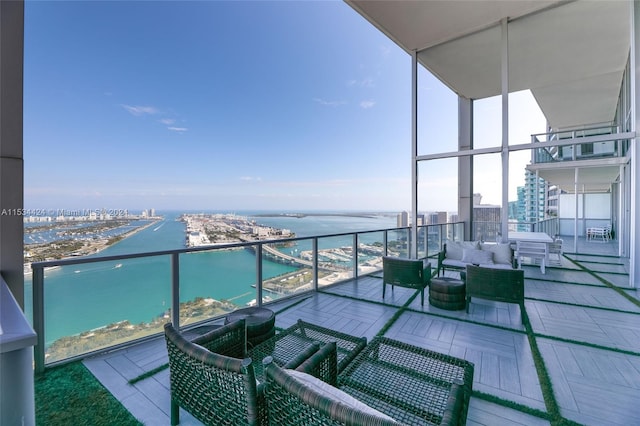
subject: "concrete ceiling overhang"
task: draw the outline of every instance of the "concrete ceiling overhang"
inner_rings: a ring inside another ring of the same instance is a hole
[[[553,184],[559,187],[565,192],[570,193],[574,193],[577,185],[578,192],[583,193],[598,193],[607,192],[611,190],[612,183],[617,181],[620,175],[620,167],[626,160],[622,158],[613,158],[605,161],[599,160],[586,160],[569,163],[556,164],[554,168],[548,164],[531,164],[527,166],[527,169],[533,172],[537,172],[540,177]],[[578,170],[576,182],[576,167]]]
[[[526,1],[462,0],[458,1],[344,0],[407,52],[418,51],[418,61],[456,93],[465,98],[478,99],[499,95],[501,91],[501,19],[508,19],[509,73],[509,93],[530,89],[553,129],[558,129],[590,124],[609,122],[614,119],[622,78],[629,54],[630,43],[631,3],[626,0],[594,1],[590,0],[566,1]]]

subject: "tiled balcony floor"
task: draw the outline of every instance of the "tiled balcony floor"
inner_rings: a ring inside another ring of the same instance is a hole
[[[623,425],[640,424],[640,307],[567,259],[562,260],[572,270],[549,268],[544,276],[536,266],[526,267],[526,310],[541,354],[554,390],[555,400],[564,418],[588,425],[616,424]],[[373,338],[392,318],[399,309],[404,310],[386,332],[388,337],[469,360],[475,364],[473,390],[546,412],[547,408],[543,396],[529,338],[521,321],[519,306],[473,299],[469,312],[440,310],[429,305],[427,299],[422,307],[419,296],[408,306],[402,307],[415,292],[403,288],[387,289],[387,297],[382,301],[381,278],[369,276],[330,287],[318,293],[269,305],[277,313],[276,326],[284,329],[300,319],[351,334]],[[162,337],[121,350],[87,359],[84,363],[104,385],[141,421],[149,425],[169,425],[169,375],[166,369],[131,386],[127,381],[168,361]],[[468,418],[468,425],[526,425],[549,424],[548,420],[491,402],[472,395]],[[610,271],[620,259],[606,257],[597,260],[597,271]],[[183,411],[180,424],[200,424]],[[637,301],[638,292],[627,289],[626,294]],[[581,264],[589,268],[595,264]]]

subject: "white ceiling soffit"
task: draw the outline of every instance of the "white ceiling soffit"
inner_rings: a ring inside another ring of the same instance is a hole
[[[562,128],[576,125],[609,121],[613,119],[621,81],[630,46],[630,2],[622,0],[598,1],[585,0],[570,2],[544,1],[410,1],[396,0],[376,1],[346,0],[350,5],[407,51],[418,50],[419,61],[453,91],[466,98],[479,99],[499,95],[501,91],[501,29],[499,23],[502,18],[509,17],[509,92],[530,89],[553,128]]]
[[[602,167],[592,167],[580,168],[578,172],[578,192],[594,193],[595,192],[606,192],[610,190],[612,182],[616,181],[620,173],[620,167],[616,165]],[[573,193],[575,189],[575,173],[574,168],[551,168],[549,169],[542,169],[538,170],[539,176],[549,182],[560,187],[564,192]]]

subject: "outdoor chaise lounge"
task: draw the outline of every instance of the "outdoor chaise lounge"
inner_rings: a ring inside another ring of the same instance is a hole
[[[424,289],[429,285],[431,277],[431,266],[426,259],[409,259],[385,256],[383,258],[383,300],[385,296],[386,286],[389,283],[392,287],[392,291],[395,286],[418,289],[421,291],[421,304],[424,305]]]
[[[267,379],[265,396],[271,425],[327,425],[331,424],[354,425],[465,425],[473,378],[473,364],[467,361],[413,346],[383,337],[377,337],[336,377],[325,383],[313,378],[318,375],[317,364],[326,365],[323,360],[330,358],[335,366],[335,345],[325,345],[302,364],[294,371],[280,368],[268,358],[265,359],[265,372]]]
[[[466,268],[466,311],[468,312],[471,298],[475,297],[497,301],[511,303],[517,303],[520,307],[522,320],[524,323],[524,271],[520,269],[500,269],[469,265]]]

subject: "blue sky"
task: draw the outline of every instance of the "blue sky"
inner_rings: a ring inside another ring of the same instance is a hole
[[[27,1],[25,8],[24,152],[25,160],[25,207],[61,209],[128,208],[240,210],[405,210],[410,208],[410,57],[342,1],[308,2],[37,2]],[[425,71],[421,71],[420,92],[425,95],[421,106],[425,152],[456,139],[456,97]],[[454,210],[446,182],[424,191],[445,190],[420,209]]]

